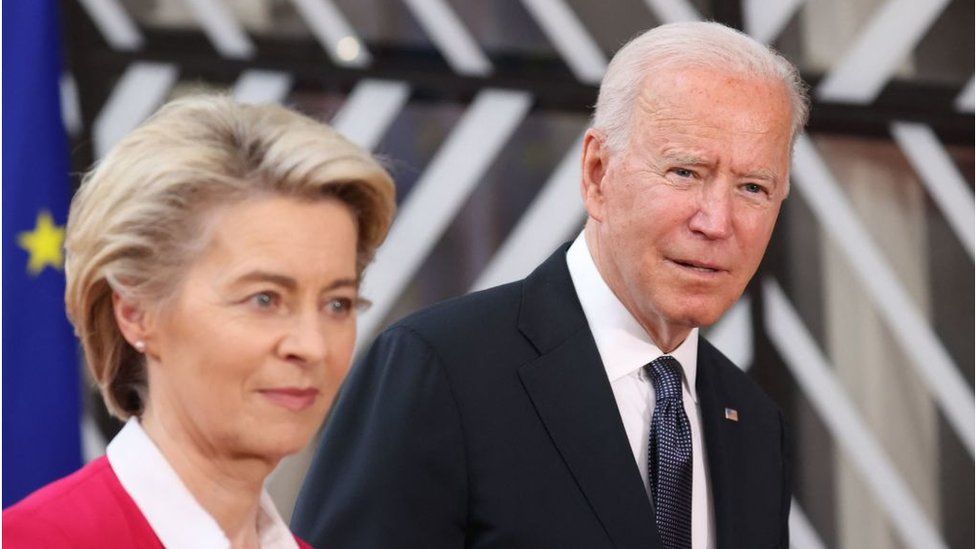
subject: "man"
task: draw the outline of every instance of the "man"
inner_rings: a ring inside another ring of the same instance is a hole
[[[698,328],[715,322],[739,297],[760,263],[787,190],[791,143],[806,120],[806,98],[796,70],[787,61],[740,33],[711,22],[659,26],[632,41],[615,56],[602,83],[593,125],[583,141],[581,194],[589,216],[582,236],[557,251],[524,280],[443,303],[403,319],[380,335],[343,387],[296,510],[295,530],[316,546],[350,548],[588,548],[787,547],[790,483],[783,415],[752,381],[698,334]]]

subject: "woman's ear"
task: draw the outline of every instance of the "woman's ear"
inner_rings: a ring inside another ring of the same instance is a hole
[[[114,314],[118,327],[128,343],[141,353],[146,353],[151,334],[152,324],[150,315],[141,302],[121,295],[118,291],[113,291],[112,297]]]

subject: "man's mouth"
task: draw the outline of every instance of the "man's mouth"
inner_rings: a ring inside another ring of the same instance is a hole
[[[711,263],[694,260],[676,259],[668,259],[673,263],[681,267],[705,274],[710,274],[724,272],[725,270],[718,265]]]

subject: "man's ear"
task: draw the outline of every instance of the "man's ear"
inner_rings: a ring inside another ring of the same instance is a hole
[[[148,343],[152,334],[152,316],[142,303],[136,300],[122,296],[119,292],[113,291],[112,297],[115,320],[122,334],[129,343],[140,352],[146,352]]]
[[[584,137],[581,164],[582,175],[580,188],[583,201],[589,217],[598,222],[602,222],[604,218],[605,197],[604,188],[609,158],[609,151],[605,144],[605,137],[597,130],[589,128]]]

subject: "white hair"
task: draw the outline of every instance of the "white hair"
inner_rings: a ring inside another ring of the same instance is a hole
[[[756,76],[781,81],[788,91],[792,107],[791,142],[806,124],[809,111],[809,101],[806,87],[795,66],[774,50],[743,33],[715,22],[682,22],[663,25],[645,32],[625,44],[613,57],[602,80],[592,125],[604,134],[605,142],[611,151],[620,152],[627,143],[635,102],[645,78],[656,71],[671,67],[698,67]]]

